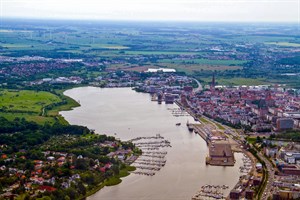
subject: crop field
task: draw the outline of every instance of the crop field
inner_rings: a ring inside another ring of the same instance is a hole
[[[173,68],[177,70],[177,71],[181,71],[191,75],[195,72],[197,71],[201,71],[200,72],[204,70],[209,71],[220,71],[231,70],[235,70],[242,69],[242,67],[240,66],[234,66],[218,65],[194,64],[181,64],[165,63],[161,63],[157,66],[162,67]]]
[[[163,59],[158,62],[165,63],[173,63],[188,64],[192,64],[209,65],[242,65],[242,64],[247,62],[248,61],[236,60],[219,60],[201,59],[189,59],[181,60],[177,59],[175,60],[167,59]]]
[[[180,51],[161,51],[157,50],[159,51],[126,51],[123,53],[130,55],[200,55],[203,53],[201,52],[196,52]]]
[[[90,47],[93,48],[97,48],[110,49],[115,50],[113,49],[118,50],[129,49],[130,47],[120,45],[106,44],[91,44]]]
[[[222,79],[218,79],[218,84],[223,85],[245,85],[249,86],[258,85],[262,85],[269,84],[269,82],[264,79],[259,78],[255,79],[256,78],[229,78],[231,79],[220,78]]]
[[[300,47],[300,43],[296,43],[286,42],[268,42],[265,44],[275,45],[287,47]]]
[[[245,84],[246,80],[251,79],[248,84],[271,82],[279,81],[284,84],[287,79],[279,75],[285,70],[283,64],[292,65],[287,73],[298,73],[298,67],[294,66],[296,59],[292,60],[289,58],[298,56],[297,50],[300,46],[300,40],[297,27],[290,25],[271,25],[267,26],[259,25],[251,25],[243,26],[239,24],[212,24],[190,23],[146,24],[119,22],[113,25],[109,22],[74,23],[69,21],[60,23],[54,22],[45,23],[42,21],[33,23],[29,22],[26,26],[22,23],[14,25],[4,23],[0,30],[0,55],[13,57],[28,56],[40,56],[50,58],[78,58],[95,63],[100,63],[106,70],[120,70],[143,71],[145,66],[174,68],[179,72],[184,72],[202,80],[214,73],[218,75],[219,83],[238,84]],[[72,71],[72,75],[79,76],[86,78],[100,76],[101,72],[78,67]],[[288,80],[288,85],[299,87],[297,80]],[[59,75],[49,73],[47,77]],[[288,59],[288,63],[283,59]]]

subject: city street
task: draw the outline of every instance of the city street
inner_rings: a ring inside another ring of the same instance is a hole
[[[274,170],[273,166],[268,159],[259,152],[256,154],[264,161],[266,165],[266,169],[268,174],[268,178],[266,187],[264,188],[263,195],[261,197],[262,200],[267,200],[269,196],[270,194],[271,196],[270,190],[271,192],[271,188],[274,180]]]

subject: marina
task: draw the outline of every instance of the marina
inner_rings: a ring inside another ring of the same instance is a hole
[[[226,199],[226,196],[225,198],[223,190],[225,190],[229,188],[229,186],[225,185],[205,185],[201,187],[200,191],[197,192],[192,198],[192,200],[196,200],[213,199]]]
[[[169,108],[168,109],[174,117],[191,116],[188,114],[190,113],[188,113],[184,110],[180,108],[171,108],[173,109]]]
[[[140,175],[154,176],[157,171],[161,170],[161,168],[165,166],[166,162],[167,148],[171,146],[169,141],[164,139],[164,137],[163,137],[158,134],[154,137],[143,137],[135,138],[131,140],[135,146],[140,148],[142,150],[142,154],[131,166],[135,166],[137,170],[132,173]]]
[[[159,144],[152,144],[146,147],[142,147],[142,151],[155,155],[160,156],[164,154],[155,152],[167,152],[164,158],[156,158],[145,156],[140,156],[136,162],[143,165],[148,162],[147,166],[160,167],[155,164],[164,165],[159,171],[144,169],[137,169],[129,176],[122,178],[122,182],[115,186],[105,187],[86,199],[91,200],[96,200],[100,199],[111,200],[121,199],[128,200],[142,200],[162,199],[187,200],[191,198],[203,183],[208,183],[212,185],[229,185],[228,189],[223,190],[225,197],[229,194],[231,188],[235,186],[239,179],[240,174],[238,173],[242,164],[242,154],[239,153],[235,154],[236,164],[231,167],[222,167],[206,165],[205,158],[208,153],[208,149],[206,143],[199,135],[189,131],[185,125],[188,120],[191,124],[201,123],[194,121],[194,117],[188,116],[181,116],[177,117],[173,116],[170,110],[175,109],[179,109],[176,104],[158,104],[149,100],[149,94],[139,93],[133,91],[129,88],[121,88],[103,89],[91,87],[83,87],[69,90],[64,93],[74,99],[80,100],[81,106],[69,111],[60,112],[70,124],[84,125],[98,133],[106,134],[112,136],[116,133],[121,140],[143,142],[141,139],[165,140],[169,141],[164,148],[153,146]],[[176,123],[181,123],[181,126],[176,126]],[[166,147],[169,145],[173,147]]]
[[[242,164],[239,168],[239,173],[240,177],[238,183],[232,188],[231,188],[227,185],[213,185],[207,184],[202,186],[200,190],[197,191],[195,195],[190,199],[192,200],[196,200],[223,199],[228,199],[229,196],[224,195],[224,190],[231,189],[233,189],[230,191],[242,191],[242,187],[244,181],[245,183],[245,178],[249,179],[250,176],[252,171],[254,170],[253,163],[249,157],[247,155],[243,154],[242,160]]]

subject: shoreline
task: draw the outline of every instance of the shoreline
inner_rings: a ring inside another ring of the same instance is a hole
[[[252,155],[252,153],[246,150],[241,148],[237,145],[239,145],[235,140],[236,144],[235,143],[229,144],[231,149],[233,153],[232,155],[239,152],[242,153],[246,160],[249,159],[251,163],[251,168],[246,174],[246,175],[250,175],[254,173],[255,169],[256,158]],[[207,145],[209,149],[209,154],[214,151],[214,148],[212,149],[216,144],[215,142],[211,141],[207,134],[200,128],[199,128],[198,124],[187,124],[188,128],[195,132],[196,134],[200,135],[203,140],[206,141]],[[210,158],[210,154],[206,158],[206,164],[208,164],[214,166],[233,166],[235,165],[235,161],[234,156],[232,162],[227,162],[228,160],[227,161],[226,159],[226,163],[222,162],[211,162]],[[177,105],[188,113],[195,118],[198,119],[197,115],[194,113],[188,108],[182,105],[179,101],[175,101],[176,105]],[[242,179],[239,179],[238,181],[232,189],[233,190],[242,184]],[[210,123],[214,123],[216,129],[217,127],[220,129],[218,125],[213,122],[212,122],[210,118],[208,118]],[[202,121],[208,121],[206,116],[204,120],[200,120],[203,124],[204,122]],[[223,133],[224,134],[229,140],[229,136],[227,134]],[[228,199],[230,195],[230,193],[229,192],[229,195],[225,198]],[[243,161],[244,166],[246,162],[245,160],[244,160]],[[243,178],[244,175],[239,176]]]
[[[84,197],[81,198],[86,198],[93,195],[94,194],[101,190],[105,185],[101,185],[103,184],[99,185],[99,188],[95,188],[97,189],[91,191],[91,193],[88,193],[90,194]],[[195,118],[195,117],[194,113],[188,112],[188,113],[191,117]],[[181,107],[179,106],[177,101],[175,101],[178,107]],[[148,93],[143,92],[143,93],[148,94]],[[132,87],[127,87],[130,88]],[[191,195],[192,197],[192,192]],[[92,85],[91,87],[93,87]],[[96,88],[98,88],[97,86]],[[109,87],[108,89],[110,89]],[[128,175],[130,175],[129,173]]]
[[[122,178],[124,178],[132,174],[130,173],[134,171],[137,169],[133,166],[130,165],[135,162],[135,161],[140,155],[138,156],[136,156],[136,158],[134,161],[129,164],[124,164],[126,165],[125,172],[121,175],[109,177],[110,178],[103,180],[105,181],[101,183],[90,191],[87,191],[87,194],[83,196],[78,198],[78,199],[83,200],[81,199],[86,199],[99,191],[105,187],[108,187],[117,185],[122,183]],[[57,111],[57,117],[61,118],[69,124],[69,122],[59,113],[62,111],[69,111],[73,110],[73,109],[81,106],[81,104],[70,96],[64,94],[67,90],[71,90],[77,88],[81,88],[79,87],[72,87],[74,88],[69,88],[62,90],[59,94],[68,99],[72,101],[77,103],[77,105],[71,104],[70,103],[67,109],[58,110],[56,107]],[[109,184],[106,182],[110,180],[111,179],[120,179],[115,182],[111,184]],[[134,169],[127,169],[130,167],[134,167]],[[86,86],[89,87],[96,87],[94,86]],[[120,174],[121,172],[123,170],[120,170]]]
[[[202,139],[206,142],[209,152],[208,156],[206,158],[206,164],[208,164],[214,166],[234,166],[235,162],[234,153],[232,152],[241,152],[239,151],[234,151],[232,150],[234,145],[233,141],[229,141],[229,139],[227,135],[221,132],[217,125],[210,123],[212,122],[208,122],[206,123],[202,122],[199,124],[191,124],[187,123],[187,126],[190,131],[194,131],[196,134],[200,135]],[[201,121],[200,117],[198,116],[194,113],[188,108],[183,105],[179,102],[175,101],[178,106],[182,109],[183,109],[187,112],[198,121]]]
[[[132,170],[128,170],[127,168],[126,172],[128,172],[124,175],[114,176],[109,178],[108,180],[112,178],[116,178],[121,180],[120,181],[115,183],[116,184],[106,185],[105,181],[106,181],[106,180],[93,189],[90,191],[88,191],[86,195],[82,197],[78,198],[81,200],[85,199],[93,195],[105,187],[108,187],[115,186],[122,183],[122,178],[124,178],[132,174],[131,173],[131,172],[136,170],[137,169]],[[127,167],[131,165],[126,165]]]

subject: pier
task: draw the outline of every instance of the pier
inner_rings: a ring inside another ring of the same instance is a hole
[[[227,185],[203,185],[200,190],[192,197],[192,200],[196,200],[211,199],[220,199],[224,200],[227,198],[224,195],[223,189],[224,190],[225,190],[229,188]]]
[[[137,170],[133,172],[130,172],[139,175],[154,176],[161,168],[165,166],[166,162],[167,148],[171,147],[171,146],[170,142],[162,137],[158,134],[158,135],[151,137],[140,137],[130,140],[130,141],[134,143],[136,147],[140,148],[142,150],[142,154],[138,159],[137,158],[133,164],[133,166],[135,166]]]
[[[222,132],[215,130],[215,126],[214,128],[211,124],[190,124],[188,123],[187,125],[190,131],[191,128],[195,133],[200,135],[206,142],[208,146],[209,150],[209,154],[206,158],[206,164],[220,166],[234,166],[235,161],[231,146],[228,139]]]

